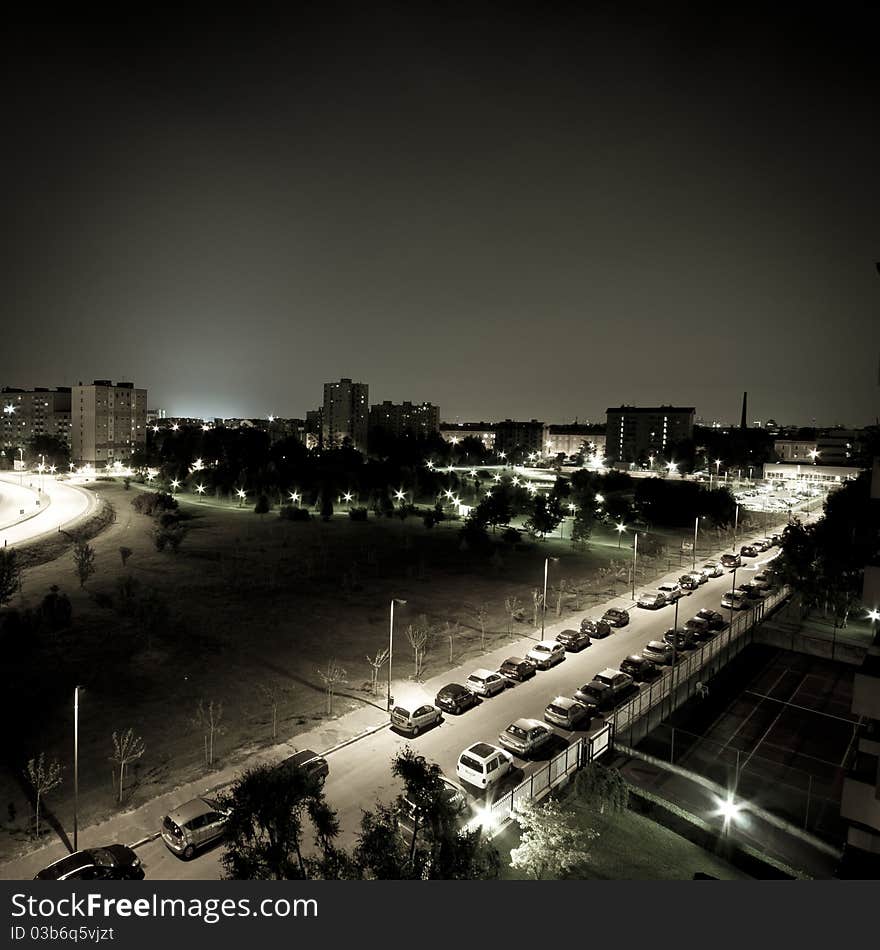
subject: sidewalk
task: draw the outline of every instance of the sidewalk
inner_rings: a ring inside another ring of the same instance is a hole
[[[384,709],[366,704],[360,708],[323,723],[286,741],[249,754],[245,750],[235,763],[204,775],[199,779],[177,786],[136,808],[118,813],[100,823],[79,830],[78,843],[80,848],[120,842],[135,846],[158,837],[161,820],[171,808],[191,798],[218,790],[232,783],[245,769],[281,760],[299,749],[310,749],[325,755],[388,726],[388,714]],[[392,691],[398,703],[405,695],[424,694],[425,701],[431,701],[441,687],[451,682],[462,682],[477,666],[495,670],[507,657],[524,655],[542,635],[538,627],[532,634],[527,634],[482,655],[480,659],[442,672],[422,683],[404,680],[392,680]],[[72,850],[72,841],[67,845],[56,836],[47,845],[0,865],[0,879],[30,879],[41,868]],[[599,614],[610,606],[631,608],[633,604],[629,591],[589,608],[590,613]],[[553,640],[559,632],[573,625],[569,618],[545,624],[544,638]],[[652,582],[654,586],[666,580],[677,580],[682,569],[675,569]],[[719,559],[720,553],[713,555],[701,555],[702,560]],[[402,671],[405,665],[398,660],[392,670]],[[384,706],[384,696],[379,696],[378,702]]]

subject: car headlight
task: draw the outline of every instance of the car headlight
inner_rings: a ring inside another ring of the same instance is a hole
[[[141,864],[141,860],[136,856],[135,856],[132,862],[132,866],[135,867],[139,867]]]

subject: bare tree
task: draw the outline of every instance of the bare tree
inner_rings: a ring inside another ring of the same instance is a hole
[[[145,743],[142,737],[135,736],[131,727],[121,734],[114,731],[112,735],[113,753],[110,757],[110,761],[119,767],[118,779],[117,802],[122,804],[125,771],[126,765],[141,758],[145,752]]]
[[[15,549],[1,548],[0,553],[0,606],[6,605],[20,588],[21,578],[21,572],[17,560]]]
[[[338,665],[334,658],[328,661],[326,669],[318,669],[317,671],[325,685],[327,700],[327,715],[332,715],[333,707],[333,699],[336,686],[347,682],[347,671]]]
[[[371,670],[371,675],[370,690],[373,695],[377,695],[379,690],[378,687],[378,679],[381,669],[386,664],[389,654],[388,648],[377,652],[373,657],[367,656],[366,658]]]
[[[430,632],[427,624],[422,617],[417,623],[408,625],[406,629],[406,636],[413,650],[414,660],[414,680],[421,680]]]
[[[522,611],[522,607],[518,597],[514,596],[505,599],[505,607],[507,614],[508,621],[507,628],[508,636],[511,632],[511,622],[519,619]]]
[[[95,571],[94,558],[95,560],[95,550],[85,541],[79,541],[74,548],[74,552],[75,571],[79,579],[81,588],[83,588],[85,583]]]
[[[568,584],[566,579],[562,578],[559,582],[557,590],[556,616],[560,618],[562,611],[562,603]]]
[[[540,614],[543,604],[543,594],[540,588],[535,588],[532,590],[533,610],[533,627],[538,628]]]
[[[269,706],[271,712],[272,726],[272,738],[274,741],[277,737],[277,732],[278,706],[283,699],[292,692],[292,687],[282,686],[278,684],[264,684],[259,685],[260,690]]]
[[[62,767],[57,758],[46,761],[45,753],[41,752],[39,756],[28,761],[25,774],[35,794],[35,836],[39,839],[40,831],[40,813],[42,799],[62,783]]]
[[[472,608],[474,615],[479,627],[481,637],[480,642],[481,650],[485,651],[485,642],[486,624],[488,617],[488,607],[485,602],[481,602]]]
[[[204,741],[206,766],[211,767],[214,761],[214,747],[215,737],[224,733],[225,729],[222,725],[223,711],[222,703],[215,703],[212,699],[206,706],[203,700],[200,700],[192,724],[203,732]]]
[[[461,632],[460,624],[446,621],[445,628],[445,635],[448,641],[449,647],[449,661],[451,665],[454,661],[454,648],[456,636]]]

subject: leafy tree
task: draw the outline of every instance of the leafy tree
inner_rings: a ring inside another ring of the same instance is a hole
[[[589,861],[589,844],[599,835],[595,829],[587,828],[572,820],[572,815],[566,812],[556,800],[551,798],[542,803],[527,801],[519,805],[515,817],[521,829],[521,844],[511,851],[511,867],[522,869],[538,880],[549,878],[559,878]]]
[[[51,585],[49,593],[43,598],[39,610],[40,618],[43,625],[51,631],[55,631],[67,628],[71,624],[72,612],[70,601],[66,594],[62,593],[57,585]]]
[[[83,588],[85,583],[95,571],[95,550],[85,541],[76,542],[73,553],[74,555],[75,571],[79,579],[81,588]]]
[[[531,514],[526,523],[526,527],[531,533],[540,534],[542,538],[553,531],[561,523],[563,516],[560,499],[553,495],[546,496],[538,493],[534,499]]]
[[[262,493],[258,496],[254,509],[254,512],[259,515],[264,515],[268,513],[270,509],[270,505],[269,500],[266,494]]]
[[[328,492],[322,493],[321,502],[321,506],[320,510],[322,519],[326,522],[330,521],[334,512],[334,508],[332,498]]]
[[[605,766],[598,762],[592,762],[576,774],[575,783],[575,792],[578,800],[595,812],[596,807],[600,814],[622,812],[628,808],[629,788],[625,779],[618,769]]]
[[[291,880],[308,878],[325,864],[308,859],[303,855],[303,840],[307,820],[312,824],[316,841],[326,860],[335,854],[333,843],[339,830],[335,814],[326,803],[318,781],[301,768],[287,765],[279,767],[265,765],[250,769],[238,778],[221,804],[230,811],[221,863],[227,880]]]
[[[595,514],[595,510],[592,504],[578,506],[573,522],[571,539],[574,546],[581,548],[585,547],[591,537],[596,518]]]
[[[0,607],[5,606],[20,587],[21,575],[15,549],[0,548]]]

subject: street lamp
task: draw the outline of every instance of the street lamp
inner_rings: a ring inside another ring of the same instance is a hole
[[[394,622],[394,608],[395,604],[404,605],[408,602],[402,599],[392,598],[390,605],[389,649],[388,656],[388,671],[387,694],[387,709],[390,711],[392,707],[392,697],[391,693],[392,673],[393,642]]]
[[[622,533],[626,531],[626,526],[622,523],[616,524],[616,529],[618,533],[618,549],[621,545]]]
[[[697,544],[698,534],[699,516],[696,516],[695,519],[694,536],[693,545],[693,549],[692,570],[695,571],[696,569],[696,558]]]
[[[239,499],[239,507],[242,507],[242,504],[246,496],[246,492],[242,489],[236,489],[236,493]]]
[[[171,486],[173,491],[175,491],[179,489],[181,484],[181,482],[177,479],[173,479],[171,482]]]
[[[677,469],[677,463],[671,461],[666,463],[666,467],[668,475],[671,475],[675,473]]]
[[[635,589],[636,573],[637,553],[638,531],[634,531],[633,551],[632,574],[632,597],[635,601]]]
[[[545,558],[544,583],[543,591],[542,608],[541,635],[541,639],[544,640],[546,609],[547,589],[549,562],[551,561],[558,562],[558,557],[549,556]]]
[[[78,850],[78,730],[79,708],[79,698],[80,690],[85,688],[77,684],[74,690],[74,804],[73,827],[73,848],[74,852]]]
[[[292,502],[298,505],[301,496],[300,496],[298,492],[294,491],[289,493],[291,502]]]

